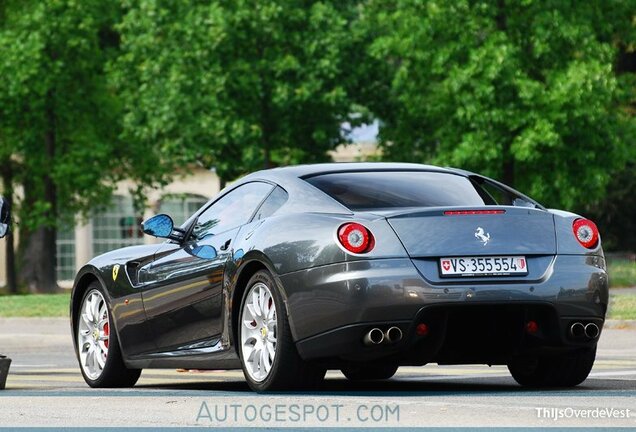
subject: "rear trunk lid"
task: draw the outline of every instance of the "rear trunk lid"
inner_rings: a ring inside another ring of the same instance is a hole
[[[488,206],[476,208],[439,208],[415,209],[383,214],[398,236],[419,272],[428,282],[437,285],[465,283],[468,278],[473,283],[495,285],[515,283],[532,283],[542,280],[548,271],[556,253],[556,237],[553,215],[544,210],[504,206]],[[524,261],[528,272],[524,274],[496,275],[456,275],[450,276],[442,274],[442,265],[453,261],[453,257],[518,257]]]
[[[556,251],[556,239],[553,215],[543,210],[502,206],[488,206],[477,208],[459,208],[445,209],[435,208],[408,210],[384,215],[402,242],[410,258],[424,258],[509,255],[554,255]]]

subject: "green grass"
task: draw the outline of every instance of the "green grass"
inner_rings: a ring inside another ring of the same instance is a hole
[[[0,317],[67,317],[69,312],[69,305],[70,293],[63,293],[61,294],[12,295],[8,296],[0,296]],[[615,319],[636,319],[636,295],[630,294],[612,294],[610,297],[610,304],[608,312],[608,318]]]
[[[608,310],[608,318],[613,319],[629,319],[631,320],[636,319],[636,295],[624,294],[610,295],[610,302]]]
[[[608,262],[608,270],[610,282],[610,286],[613,288],[624,287],[636,287],[636,261],[621,260],[617,260]]]
[[[61,294],[44,294],[16,295],[0,296],[0,317],[67,317],[69,314],[69,309],[70,293],[63,293]]]

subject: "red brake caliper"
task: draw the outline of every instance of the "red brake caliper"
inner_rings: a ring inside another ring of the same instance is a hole
[[[109,337],[109,324],[107,323],[105,323],[103,328],[104,334],[107,337]],[[109,339],[105,339],[104,342],[105,347],[108,348],[109,344]]]

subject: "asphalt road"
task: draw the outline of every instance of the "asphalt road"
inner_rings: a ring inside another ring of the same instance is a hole
[[[348,426],[398,427],[439,426],[636,426],[636,328],[605,329],[601,339],[596,363],[590,378],[582,385],[574,389],[547,391],[530,391],[517,386],[504,367],[428,365],[420,368],[408,367],[400,369],[396,377],[386,382],[350,383],[339,372],[330,372],[320,392],[258,395],[250,392],[239,371],[178,372],[174,370],[146,370],[134,390],[97,390],[88,388],[82,380],[73,353],[67,319],[0,319],[0,352],[14,359],[6,389],[0,392],[0,426],[173,426],[267,426],[271,427]]]

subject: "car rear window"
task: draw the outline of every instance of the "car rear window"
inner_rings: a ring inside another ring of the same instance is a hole
[[[381,172],[355,172],[326,174],[305,178],[305,180],[350,209],[356,211],[410,207],[461,206],[478,206],[495,204],[484,195],[471,180],[465,177],[453,174],[438,172],[415,171],[411,172],[395,171]]]

